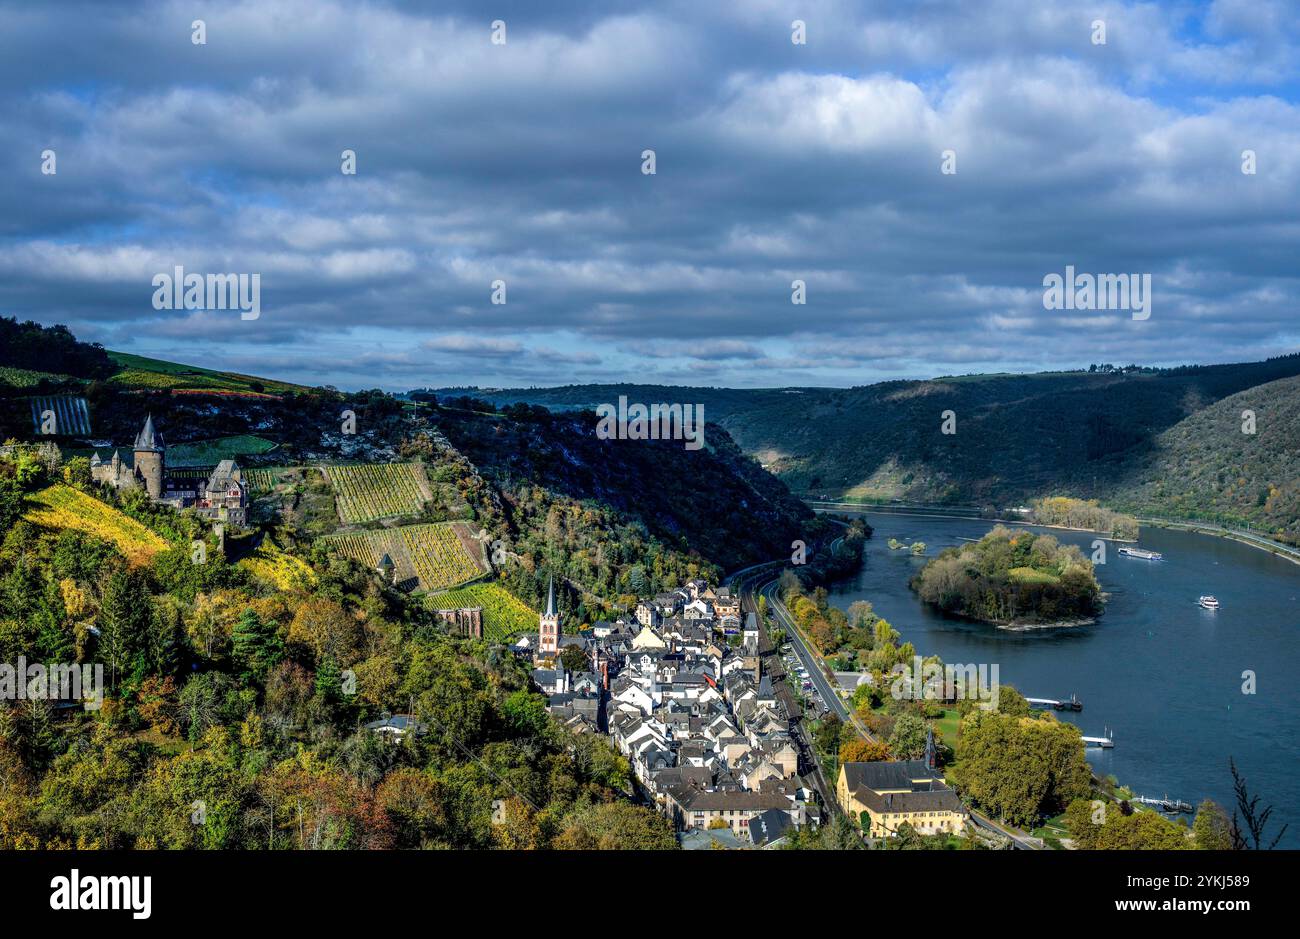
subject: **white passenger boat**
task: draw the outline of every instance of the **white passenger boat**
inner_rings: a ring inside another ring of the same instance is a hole
[[[1118,549],[1118,554],[1125,556],[1149,560],[1162,560],[1162,555],[1158,552],[1148,550],[1135,547],[1123,546]]]

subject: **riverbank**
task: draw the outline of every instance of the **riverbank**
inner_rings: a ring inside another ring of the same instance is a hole
[[[991,623],[998,629],[1014,632],[1025,632],[1037,630],[1068,629],[1094,625],[1097,621],[1097,617],[1088,617],[1048,623],[1042,623],[1014,622],[1006,624]],[[984,622],[979,620],[972,620],[976,622]]]
[[[1295,643],[1295,599],[1300,593],[1300,568],[1231,539],[1196,537],[1194,532],[1153,526],[1143,529],[1143,545],[1164,554],[1163,564],[1115,557],[1095,569],[1108,602],[1093,627],[1013,631],[943,614],[924,605],[907,584],[925,561],[887,550],[888,539],[926,541],[932,554],[983,536],[991,526],[986,520],[871,513],[866,516],[876,531],[859,578],[830,587],[830,601],[841,610],[864,599],[922,654],[937,654],[946,664],[999,664],[1000,680],[1032,696],[1065,700],[1075,693],[1085,704],[1084,711],[1056,713],[1092,737],[1114,731],[1115,749],[1088,749],[1086,758],[1100,779],[1113,775],[1136,792],[1173,796],[1196,805],[1207,796],[1228,807],[1234,798],[1226,763],[1230,755],[1277,809],[1274,815],[1296,827],[1294,805],[1300,805],[1300,778],[1289,772],[1293,744],[1271,732],[1300,709],[1300,688],[1284,683],[1257,695],[1243,694],[1241,672],[1248,667],[1285,675],[1300,669],[1300,646]],[[1197,597],[1208,592],[1220,597],[1222,609],[1207,612],[1196,605]],[[1061,532],[1060,540],[1090,551],[1091,535]],[[1286,845],[1300,848],[1300,840],[1288,830]]]
[[[816,512],[848,511],[942,519],[967,519],[985,521],[994,524],[1006,524],[1099,535],[1105,540],[1122,543],[1137,543],[1139,539],[1122,538],[1097,530],[1050,524],[1028,520],[1022,517],[1016,518],[986,517],[974,509],[960,509],[950,512],[935,512],[933,507],[916,507],[844,502],[824,502],[806,499],[802,500]]]
[[[1139,518],[1141,524],[1163,529],[1183,531],[1227,539],[1261,550],[1296,564],[1300,564],[1300,548],[1296,548],[1265,538],[1207,523],[1183,522],[1152,518]]]
[[[878,504],[862,502],[837,502],[803,499],[816,512],[848,511],[938,519],[963,519],[1088,534],[1097,534],[1107,541],[1137,544],[1141,539],[1124,539],[1093,530],[1046,524],[1022,519],[989,518],[968,507],[959,508],[952,511],[936,512],[934,507]],[[1223,538],[1257,549],[1300,565],[1300,549],[1245,532],[1241,532],[1206,522],[1180,521],[1138,516],[1139,524],[1149,527],[1189,532]]]

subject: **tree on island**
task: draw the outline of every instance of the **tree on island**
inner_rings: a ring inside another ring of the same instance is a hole
[[[910,585],[924,601],[950,613],[997,624],[1017,622],[1048,624],[1093,616],[1102,610],[1101,590],[1090,563],[1076,546],[1061,546],[1054,537],[997,526],[979,541],[944,550],[914,577]]]
[[[1153,811],[1136,811],[1126,802],[1098,804],[1086,799],[1079,799],[1071,803],[1065,814],[1065,824],[1076,847],[1085,850],[1184,850],[1193,847],[1186,826],[1172,821]]]

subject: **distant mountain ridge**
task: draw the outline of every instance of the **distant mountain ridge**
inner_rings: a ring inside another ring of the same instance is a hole
[[[706,418],[723,426],[738,444],[796,491],[806,495],[923,502],[1005,505],[1056,493],[1107,499],[1116,508],[1179,517],[1221,517],[1222,521],[1263,526],[1288,541],[1299,537],[1284,455],[1293,452],[1296,436],[1295,387],[1284,380],[1300,376],[1300,353],[1257,362],[1134,372],[1068,372],[950,377],[915,381],[894,381],[845,389],[791,388],[744,390],[643,385],[590,385],[475,393],[498,406],[522,401],[558,409],[586,408],[627,395],[630,400],[691,402],[704,405]],[[1215,481],[1233,469],[1202,444],[1207,437],[1235,442],[1242,421],[1233,404],[1214,410],[1212,405],[1249,390],[1261,423],[1268,419],[1269,435],[1243,445],[1277,457],[1236,462],[1233,489],[1219,494],[1205,483],[1212,468]],[[1180,467],[1175,477],[1158,486],[1162,467]],[[952,411],[956,433],[942,434],[944,414]],[[1203,421],[1175,430],[1198,414]]]

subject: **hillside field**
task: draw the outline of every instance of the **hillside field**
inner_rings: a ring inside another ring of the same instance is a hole
[[[167,461],[169,466],[212,466],[225,459],[233,459],[238,461],[247,456],[260,455],[274,450],[278,445],[275,441],[253,435],[233,435],[225,437],[174,444],[168,448]]]
[[[473,607],[483,607],[484,638],[495,641],[502,641],[516,634],[538,629],[538,614],[500,585],[492,582],[470,584],[460,588],[429,595],[426,600],[427,605],[434,609]]]
[[[106,354],[120,370],[109,379],[113,383],[127,387],[159,390],[170,389],[185,391],[207,391],[246,394],[282,394],[303,389],[304,387],[290,383],[169,362],[128,353],[110,351]]]
[[[250,555],[237,562],[237,566],[241,567],[257,578],[283,591],[310,590],[317,586],[317,577],[308,564],[296,556],[281,550],[267,540]]]
[[[396,565],[397,584],[405,589],[439,590],[461,585],[486,573],[489,567],[481,560],[481,547],[476,543],[469,527],[460,523],[443,523],[405,526],[396,528],[335,535],[322,539],[345,557],[353,558],[373,570],[386,552]]]
[[[394,464],[365,464],[328,466],[323,469],[335,493],[339,517],[343,524],[356,524],[407,515],[416,515],[433,496],[423,466],[417,463],[398,463]]]
[[[165,540],[142,524],[100,501],[66,485],[56,484],[32,494],[27,501],[31,507],[24,517],[37,525],[56,530],[73,529],[112,543],[133,564],[147,564],[157,553],[169,547]]]

